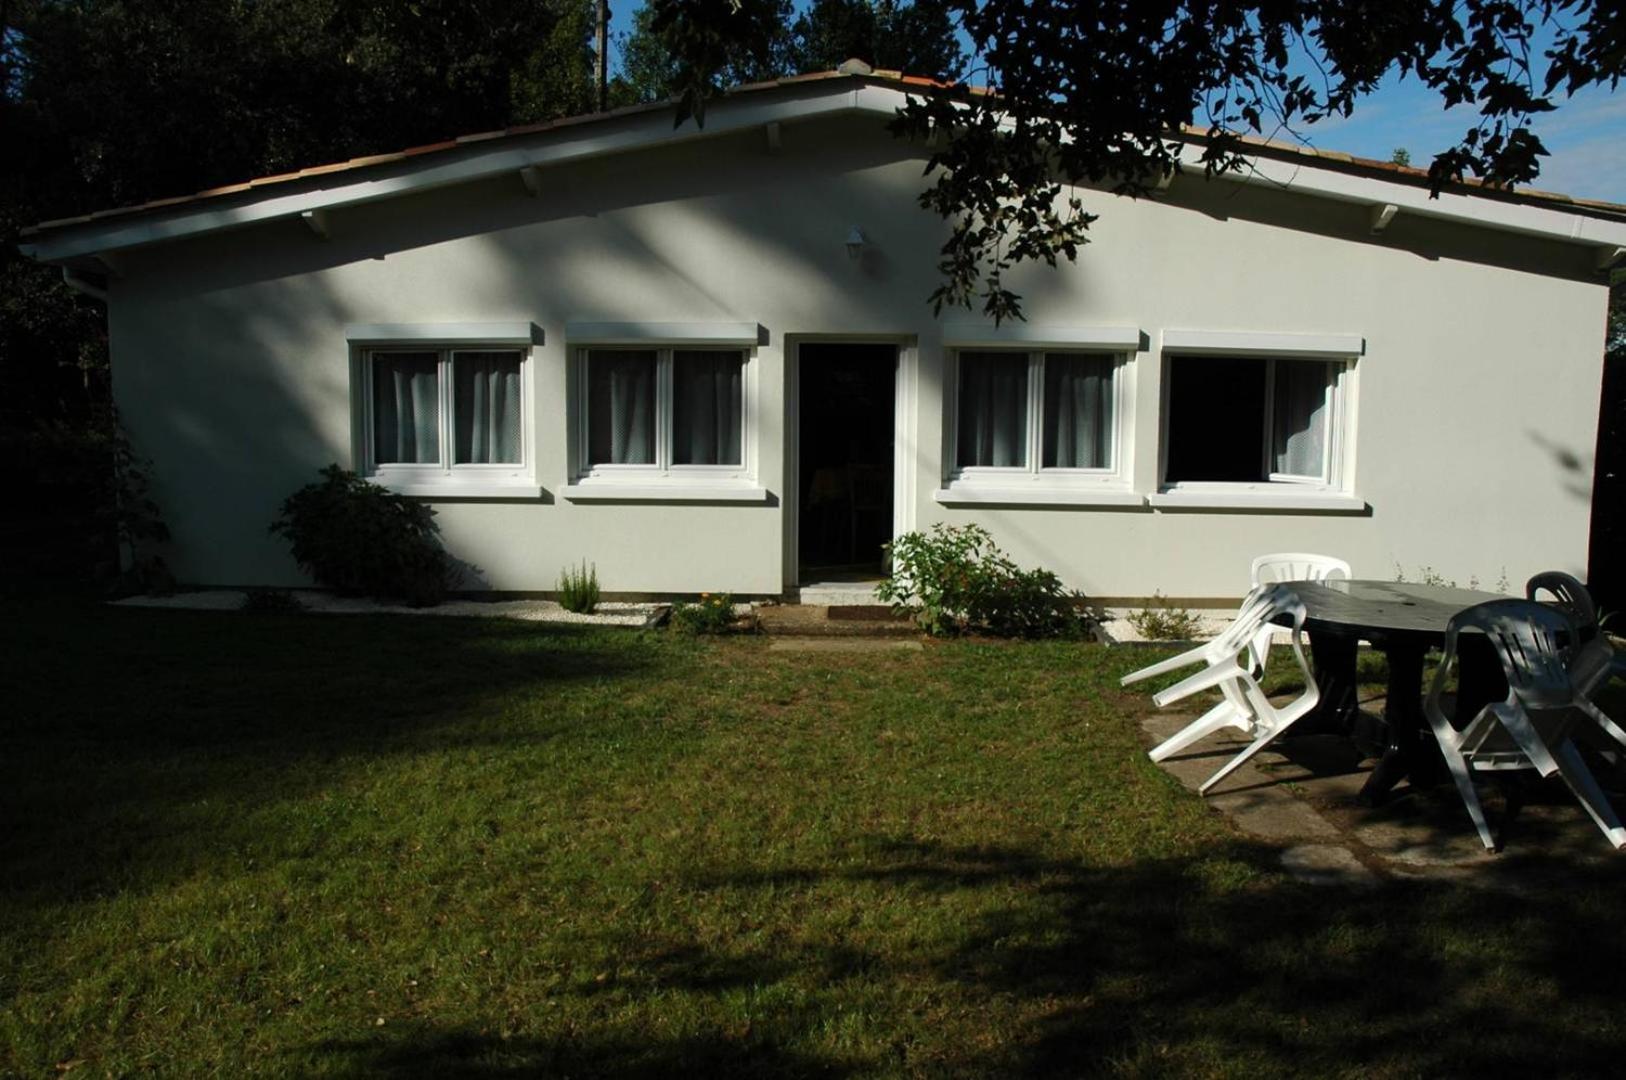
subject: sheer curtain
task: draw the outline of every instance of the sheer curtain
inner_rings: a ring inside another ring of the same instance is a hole
[[[740,351],[696,351],[675,351],[673,358],[673,464],[726,465],[739,464],[742,460],[741,430],[743,355]]]
[[[519,353],[505,352],[460,352],[453,355],[453,394],[455,409],[455,461],[459,463],[519,463],[521,459],[521,386]]]
[[[398,352],[373,354],[373,385],[374,461],[378,464],[408,463],[417,464],[440,462],[439,431],[439,358],[437,353]]]
[[[1022,467],[1026,465],[1028,358],[1024,353],[985,353],[968,352],[960,354],[958,464],[963,467]]]
[[[1308,477],[1325,476],[1328,387],[1332,379],[1333,367],[1328,361],[1278,360],[1275,365],[1272,471],[1277,474]]]
[[[655,390],[656,352],[652,350],[593,350],[588,353],[589,383],[589,464],[653,464],[655,460]]]
[[[1045,357],[1044,430],[1043,466],[1062,468],[1111,468],[1112,390],[1113,357],[1098,354],[1051,353]]]

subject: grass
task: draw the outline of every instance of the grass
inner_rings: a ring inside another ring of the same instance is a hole
[[[763,641],[557,630],[492,620],[14,609],[0,628],[5,703],[0,733],[0,1075],[568,1076],[705,1075],[1409,1075],[1613,1070],[1626,1046],[1619,996],[1618,872],[1557,896],[1506,897],[1443,884],[1395,884],[1375,893],[1306,888],[1278,875],[1272,851],[1249,844],[1146,761],[1134,714],[1145,698],[1120,695],[1115,680],[1149,653],[1075,644],[942,643],[919,653],[771,654]]]

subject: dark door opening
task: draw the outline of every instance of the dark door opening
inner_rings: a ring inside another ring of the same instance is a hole
[[[798,574],[799,582],[872,579],[885,574],[882,546],[892,539],[895,423],[894,402],[898,349],[886,344],[804,343],[799,347],[799,473]]]

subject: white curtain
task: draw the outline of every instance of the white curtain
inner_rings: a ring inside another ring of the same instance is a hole
[[[738,351],[696,351],[675,351],[673,361],[674,429],[673,460],[675,464],[729,465],[742,462],[741,430],[743,354]]]
[[[439,433],[439,359],[436,353],[403,353],[374,353],[373,364],[374,460],[379,464],[404,463],[436,463],[440,462]]]
[[[970,353],[960,354],[959,447],[959,466],[1021,467],[1026,465],[1028,359],[1023,353]]]
[[[655,387],[656,353],[652,350],[594,350],[589,353],[589,464],[653,464],[655,460]]]
[[[1098,354],[1050,353],[1045,357],[1044,432],[1043,466],[1063,468],[1111,468],[1112,392],[1113,357]]]
[[[1320,361],[1278,360],[1275,366],[1272,472],[1292,476],[1319,477],[1325,474],[1328,387],[1333,373],[1332,364]]]
[[[521,401],[520,358],[518,352],[459,352],[453,356],[456,461],[460,463],[519,463],[521,459]]]

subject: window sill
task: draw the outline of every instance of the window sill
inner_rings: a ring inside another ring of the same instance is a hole
[[[1339,493],[1307,491],[1303,492],[1250,490],[1168,490],[1149,495],[1148,502],[1154,508],[1174,510],[1185,509],[1226,509],[1248,511],[1291,511],[1337,513],[1363,513],[1369,509],[1365,501],[1357,497]]]
[[[562,498],[572,502],[689,502],[766,503],[770,496],[767,489],[747,481],[690,481],[630,482],[594,480],[590,479],[563,487]]]
[[[987,484],[956,482],[934,492],[934,500],[944,506],[1048,506],[1138,508],[1146,505],[1146,497],[1130,490],[1106,486],[1090,486]]]
[[[391,479],[387,477],[374,476],[367,479],[397,494],[411,497],[426,498],[507,499],[515,500],[544,498],[546,493],[539,485],[530,482],[498,481],[414,480]]]

